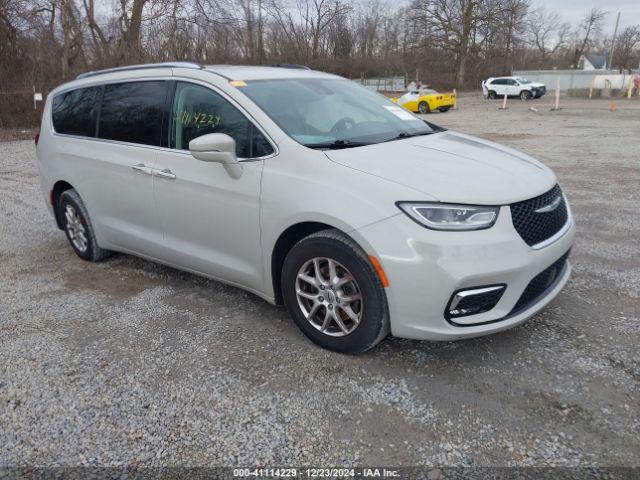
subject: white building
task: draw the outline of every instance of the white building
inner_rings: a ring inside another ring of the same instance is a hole
[[[606,57],[603,55],[589,54],[585,54],[580,56],[578,63],[577,68],[583,70],[606,70]]]

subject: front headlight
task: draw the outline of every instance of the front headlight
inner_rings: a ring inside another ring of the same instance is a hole
[[[397,206],[415,221],[420,224],[430,229],[448,231],[456,231],[477,230],[489,228],[495,224],[500,207],[462,205],[438,203],[412,202],[398,202]]]

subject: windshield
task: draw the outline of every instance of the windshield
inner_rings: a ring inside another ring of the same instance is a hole
[[[413,114],[382,96],[368,90],[349,80],[343,79],[307,78],[303,79],[284,79],[247,81],[246,86],[238,87],[294,140],[306,146],[320,148],[341,148],[381,142],[403,137],[433,133],[435,129]]]
[[[527,84],[531,83],[531,81],[527,79],[522,77],[518,77],[517,80],[522,84]]]

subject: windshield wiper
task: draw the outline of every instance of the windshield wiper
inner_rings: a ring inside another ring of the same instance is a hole
[[[381,142],[360,142],[342,139],[329,142],[325,142],[312,144],[304,144],[306,147],[316,149],[340,149],[357,147],[369,145],[377,143],[382,143],[412,137],[432,134],[433,133],[438,133],[435,131],[428,131],[424,132],[413,133],[405,132],[401,132],[396,136]]]
[[[426,131],[428,132],[411,133],[405,132],[401,132],[396,136],[386,140],[383,142],[388,142],[418,136],[429,135],[437,132],[433,131]]]
[[[304,144],[306,147],[316,149],[339,149],[356,147],[370,145],[370,142],[358,142],[347,140],[337,140],[330,142],[326,142],[311,144]]]

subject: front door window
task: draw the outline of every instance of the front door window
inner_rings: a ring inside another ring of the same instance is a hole
[[[212,133],[223,133],[232,137],[236,143],[236,153],[239,158],[253,158],[262,157],[273,153],[272,147],[259,130],[235,107],[228,101],[211,89],[198,85],[182,82],[177,83],[172,112],[172,121],[169,139],[169,147],[182,150],[188,150],[190,141],[200,136]]]

